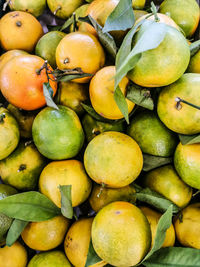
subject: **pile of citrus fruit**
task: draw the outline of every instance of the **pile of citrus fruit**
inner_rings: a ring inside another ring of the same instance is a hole
[[[199,25],[200,15],[199,0],[167,0],[154,2],[141,0],[22,0],[1,1],[0,38],[1,53],[0,62],[0,256],[0,267],[95,267],[112,266],[123,267],[140,266],[155,267],[200,266],[200,81],[200,44]]]

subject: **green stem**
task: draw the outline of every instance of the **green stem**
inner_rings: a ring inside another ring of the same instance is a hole
[[[157,22],[161,21],[160,20],[158,16],[156,7],[154,3],[152,1],[151,4],[151,10],[155,18],[155,21]]]
[[[175,101],[177,102],[176,107],[179,111],[182,107],[181,103],[187,104],[188,105],[199,110],[200,110],[200,106],[198,106],[187,101],[185,101],[185,100],[178,97],[176,97]]]
[[[74,33],[77,29],[78,30],[76,18],[76,15],[74,11],[73,16],[73,31]]]

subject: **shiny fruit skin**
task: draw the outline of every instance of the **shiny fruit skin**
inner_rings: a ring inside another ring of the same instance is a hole
[[[36,17],[42,15],[46,7],[46,0],[28,0],[12,0],[9,2],[9,6],[11,10],[20,11],[28,12],[29,13]]]

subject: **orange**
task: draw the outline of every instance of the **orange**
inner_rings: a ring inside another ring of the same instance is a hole
[[[132,0],[132,5],[134,9],[143,9],[145,5],[146,0]]]
[[[47,82],[47,78],[46,71],[42,70],[39,75],[37,72],[44,64],[44,60],[38,56],[30,55],[25,55],[16,57],[9,61],[3,69],[0,74],[0,88],[4,96],[10,103],[19,108],[26,110],[34,110],[40,108],[45,105],[46,102],[43,93],[43,83]],[[53,90],[55,95],[57,88],[57,82],[50,80],[50,84]],[[54,79],[53,75],[50,75],[50,79]],[[48,65],[49,70],[53,69]]]
[[[107,66],[109,67],[105,67],[98,71],[92,79],[89,87],[90,99],[93,107],[97,113],[104,117],[108,119],[119,119],[123,118],[123,115],[117,105],[114,98],[114,87],[115,83],[114,78],[116,72],[115,67],[116,66]],[[121,90],[124,95],[126,94],[126,90],[129,82],[128,78],[124,77],[120,83],[119,82],[119,86]],[[128,106],[128,112],[130,113],[133,109],[135,105],[134,103],[127,99],[126,101]]]
[[[36,17],[42,15],[46,7],[46,0],[12,0],[10,1],[9,2],[9,6],[11,10],[22,11],[28,12]]]
[[[83,72],[91,74],[95,74],[98,70],[104,66],[105,60],[105,56],[104,51],[101,45],[95,36],[91,34],[82,32],[73,32],[75,33],[70,33],[65,36],[61,41],[58,46],[56,50],[56,62],[59,69],[64,70],[68,69],[81,68]],[[86,77],[79,79],[75,79],[74,82],[83,83],[87,83],[92,77]]]
[[[14,11],[9,13],[8,13],[1,18],[0,23],[0,28],[1,44],[2,48],[6,50],[10,50],[15,49],[24,50],[28,52],[32,52],[34,49],[36,44],[39,39],[43,34],[43,30],[41,25],[37,19],[35,17],[28,13],[20,11]]]

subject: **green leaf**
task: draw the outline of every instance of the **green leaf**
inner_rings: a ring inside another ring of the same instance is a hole
[[[69,219],[72,219],[73,217],[72,198],[71,200],[71,190],[72,186],[70,185],[61,185],[60,184],[59,189],[61,193],[61,212],[63,216]]]
[[[132,84],[128,86],[127,91],[127,99],[128,99],[134,103],[147,109],[152,110],[154,109],[154,104],[153,100],[151,96],[151,92],[147,89],[143,89],[143,88],[137,85],[133,84]]]
[[[190,135],[185,135],[179,134],[179,138],[183,146],[184,145],[195,144],[200,143],[200,134]]]
[[[143,263],[144,266],[149,267],[199,267],[200,265],[200,253],[199,249],[188,248],[180,247],[169,247],[165,248],[162,248],[155,253]]]
[[[157,48],[161,43],[165,37],[166,31],[167,31],[167,27],[165,24],[152,21],[145,20],[141,26],[141,27],[138,33],[142,33],[139,39],[127,57],[124,57],[124,60],[120,67],[117,69],[115,77],[115,88],[119,84],[122,79],[126,76],[129,71],[133,69],[139,60],[141,56],[142,53],[149,50]]]
[[[146,172],[161,166],[163,166],[173,162],[173,158],[171,157],[160,157],[147,154],[143,154],[143,171],[147,171]]]
[[[72,16],[69,18],[68,19],[63,25],[60,30],[61,31],[62,31],[69,27],[70,25],[71,27],[71,23],[72,25],[74,18],[73,20],[73,16]]]
[[[105,24],[103,29],[103,33],[113,31],[120,31],[120,30],[124,31],[130,28],[134,25],[135,21],[135,19],[132,7],[132,0],[121,0],[114,10],[112,12],[108,17]]]
[[[15,219],[12,223],[12,224],[7,234],[6,241],[6,245],[10,247],[11,246],[16,242],[19,237],[26,226],[27,226],[28,222],[26,221]]]
[[[73,74],[64,76],[60,78],[58,78],[58,81],[61,82],[65,82],[70,81],[76,79],[84,78],[85,77],[89,77],[93,76],[92,74],[84,73],[82,74]]]
[[[165,212],[172,204],[173,209],[173,213],[178,213],[180,210],[181,209],[174,204],[174,203],[167,199],[165,197],[154,191],[149,188],[146,188],[142,189],[138,192],[135,195],[137,200],[148,204],[162,212]]]
[[[164,214],[160,217],[157,228],[156,233],[154,244],[152,248],[148,254],[145,257],[142,261],[141,263],[143,263],[148,259],[157,251],[161,248],[165,240],[166,234],[167,229],[171,226],[172,222],[173,208],[173,206],[171,205]]]
[[[115,89],[114,94],[114,98],[117,105],[125,118],[126,121],[129,125],[129,117],[128,106],[126,100],[126,99],[119,86]]]
[[[47,106],[51,107],[58,110],[59,109],[57,105],[54,103],[53,98],[53,90],[50,85],[49,83],[44,83],[43,86],[43,92],[46,102]]]
[[[200,40],[199,40],[195,42],[194,41],[191,45],[190,43],[190,50],[191,58],[193,56],[199,51],[200,47]]]
[[[32,191],[29,192],[21,193],[15,195],[9,196],[7,198],[0,200],[0,212],[1,212],[9,217],[21,220],[34,222],[38,222],[48,220],[56,216],[61,214],[60,209],[51,201],[44,195],[38,192]]]
[[[81,103],[81,105],[85,111],[95,119],[95,120],[103,122],[109,122],[109,123],[113,121],[114,120],[110,120],[106,119],[98,114],[93,108],[91,105],[87,105],[83,103]]]
[[[117,51],[117,47],[114,38],[108,33],[103,33],[102,29],[103,29],[89,14],[87,17],[81,18],[79,16],[79,20],[84,22],[88,23],[94,27],[98,35],[99,39],[101,43],[109,54],[114,58],[116,57]]]
[[[90,243],[88,253],[86,262],[85,267],[88,267],[92,265],[102,261],[102,260],[96,253],[93,247],[92,241],[90,241]]]

